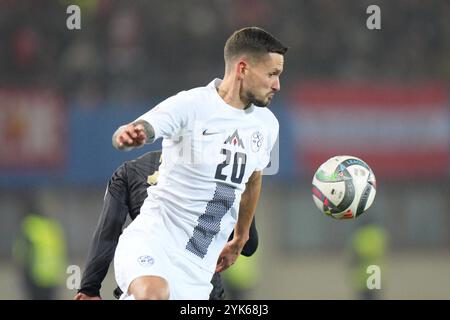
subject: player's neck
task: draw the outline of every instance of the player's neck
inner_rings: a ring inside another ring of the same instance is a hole
[[[225,77],[217,89],[219,95],[224,101],[224,102],[233,107],[241,110],[246,108],[249,104],[241,100],[240,93],[239,84],[232,79]]]

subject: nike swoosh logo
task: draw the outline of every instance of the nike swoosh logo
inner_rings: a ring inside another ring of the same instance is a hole
[[[207,132],[207,130],[206,128],[203,132],[203,135],[207,136],[205,135],[212,135],[221,133],[219,132]]]

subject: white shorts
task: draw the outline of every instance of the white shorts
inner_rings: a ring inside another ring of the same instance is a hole
[[[143,276],[158,276],[163,278],[169,283],[170,300],[204,300],[209,299],[209,295],[212,289],[211,280],[213,274],[201,268],[182,255],[169,250],[166,245],[171,241],[158,232],[150,232],[156,230],[151,221],[153,217],[146,216],[141,214],[126,228],[120,238],[115,252],[114,265],[116,280],[119,286],[126,296],[129,286],[134,279]]]

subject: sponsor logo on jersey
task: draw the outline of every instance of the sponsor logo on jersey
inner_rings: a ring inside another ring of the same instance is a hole
[[[205,129],[202,134],[205,136],[209,135],[213,135],[221,133],[219,132],[208,132],[208,129]]]
[[[238,130],[235,130],[235,132],[225,140],[224,144],[230,144],[235,146],[237,145],[245,149],[242,139],[239,137]]]

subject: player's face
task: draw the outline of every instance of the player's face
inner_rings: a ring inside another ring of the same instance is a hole
[[[243,100],[261,107],[266,107],[271,101],[276,92],[280,91],[280,80],[279,78],[283,70],[284,60],[283,55],[276,53],[268,53],[267,55],[255,62],[248,65],[248,72],[245,77],[243,82],[241,96]]]

